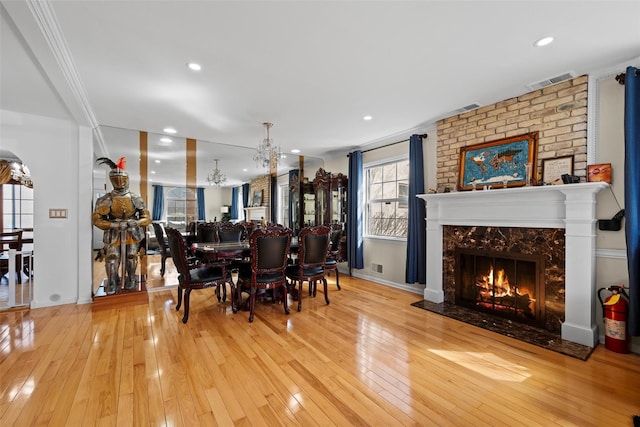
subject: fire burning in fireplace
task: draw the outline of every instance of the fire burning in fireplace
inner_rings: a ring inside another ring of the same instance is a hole
[[[540,268],[537,257],[524,256],[520,255],[516,257],[504,254],[491,254],[460,251],[457,257],[458,261],[456,265],[458,272],[457,276],[456,303],[465,306],[527,323],[537,324],[543,322],[543,304],[538,304],[538,301],[543,301],[544,286],[540,283]]]
[[[507,309],[515,303],[520,306],[521,310],[531,313],[535,310],[536,299],[530,297],[531,291],[527,289],[520,290],[517,284],[511,285],[504,269],[498,269],[495,273],[494,278],[494,268],[492,265],[488,274],[479,276],[476,281],[476,285],[479,289],[479,299],[478,304],[489,306],[493,305],[502,306]]]

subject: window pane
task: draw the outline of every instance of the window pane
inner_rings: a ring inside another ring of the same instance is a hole
[[[391,182],[385,182],[383,185],[383,198],[386,199],[395,199],[397,196],[397,185],[395,181]]]
[[[375,200],[383,198],[383,185],[381,184],[373,184],[369,186],[369,191],[370,191],[369,195],[369,199],[371,200]]]
[[[395,216],[396,212],[396,203],[392,202],[388,202],[383,205],[382,213],[383,217],[387,218],[391,218]]]
[[[400,180],[408,180],[409,176],[409,161],[402,161],[397,164],[397,179]]]
[[[374,167],[369,169],[369,179],[370,183],[378,183],[382,182],[382,167]]]
[[[393,164],[386,165],[384,166],[383,179],[385,181],[394,181],[397,179],[396,176],[396,165],[395,163]]]

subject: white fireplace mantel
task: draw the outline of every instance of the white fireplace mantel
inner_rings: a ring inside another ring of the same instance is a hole
[[[561,335],[563,339],[592,347],[598,342],[598,331],[595,316],[596,303],[595,256],[596,193],[610,185],[600,182],[564,185],[522,187],[493,190],[427,194],[417,195],[426,202],[426,266],[427,282],[424,294],[424,299],[438,303],[444,302],[442,254],[443,250],[443,225],[545,228],[565,228],[565,320],[562,326]]]

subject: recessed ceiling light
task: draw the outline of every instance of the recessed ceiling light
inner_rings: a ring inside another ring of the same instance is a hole
[[[202,67],[201,66],[200,64],[193,62],[189,62],[187,65],[189,69],[193,70],[194,71],[200,71]]]
[[[158,159],[157,158],[154,162],[158,164],[161,163],[161,160]]]
[[[171,143],[172,141],[172,139],[167,137],[164,137],[160,139],[160,142],[167,143]]]
[[[244,168],[243,171],[246,172],[247,170],[248,169]]]
[[[534,43],[534,46],[539,47],[545,46],[548,45],[554,41],[554,38],[550,36],[546,36],[548,37],[544,37],[538,40]]]
[[[152,170],[151,173],[152,174],[156,174],[156,172]]]
[[[369,115],[366,116],[365,117],[364,115],[363,120],[368,121],[372,120],[373,117]]]
[[[163,132],[171,134],[176,134],[177,132],[177,130],[173,128],[168,127],[163,129]]]
[[[299,149],[292,149],[291,152],[292,153],[296,154],[301,152],[300,151]]]

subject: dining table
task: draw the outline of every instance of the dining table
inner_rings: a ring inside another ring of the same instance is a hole
[[[250,249],[249,240],[243,240],[245,241],[231,242],[195,242],[191,244],[191,248],[196,257],[202,262],[206,264],[207,263],[215,262],[224,257],[220,256],[233,251],[246,251]],[[290,252],[297,252],[298,244],[298,240],[296,236],[291,239]]]
[[[220,254],[228,253],[231,251],[242,251],[250,249],[249,241],[240,241],[238,242],[195,242],[191,244],[191,248],[196,257],[204,263],[208,263],[218,261],[220,258]]]

